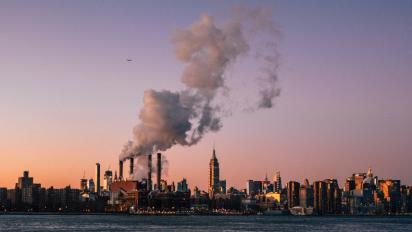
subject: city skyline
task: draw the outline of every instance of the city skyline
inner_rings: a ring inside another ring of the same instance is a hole
[[[214,16],[217,24],[226,21],[226,13],[236,4],[269,9],[280,32],[278,43],[280,62],[278,75],[281,95],[275,99],[273,108],[251,113],[240,110],[230,117],[222,117],[223,127],[219,132],[206,134],[203,140],[194,146],[175,146],[163,153],[168,162],[167,179],[177,182],[186,177],[190,186],[208,190],[208,166],[212,145],[216,143],[221,175],[228,185],[243,189],[248,179],[263,179],[266,173],[272,177],[279,170],[285,184],[290,180],[301,182],[306,178],[312,181],[336,178],[341,186],[351,172],[363,172],[370,167],[382,178],[401,179],[407,186],[412,184],[409,167],[412,162],[412,146],[409,141],[412,136],[412,100],[411,86],[412,61],[411,1],[377,1],[373,3],[353,1],[337,2],[313,1],[304,8],[294,1],[259,1],[255,3],[245,1],[209,2],[124,2],[120,3],[91,1],[74,4],[50,2],[20,4],[16,1],[5,1],[0,4],[0,51],[0,61],[4,68],[0,69],[0,187],[14,187],[16,177],[26,169],[43,185],[56,187],[77,186],[85,171],[87,180],[95,175],[95,162],[101,163],[101,177],[109,166],[114,172],[118,164],[118,156],[124,143],[131,138],[133,127],[139,123],[138,114],[143,105],[143,94],[145,89],[166,90],[180,90],[184,88],[179,81],[184,66],[174,58],[171,36],[175,30],[188,28],[204,13]],[[250,74],[245,61],[239,69],[227,71],[229,76],[239,75],[242,82]],[[247,87],[238,82],[233,96],[241,95]],[[240,100],[233,108],[244,103]]]
[[[164,175],[164,169],[168,169],[168,164],[163,162],[162,164],[161,157],[166,157],[161,153],[157,153],[156,164],[157,168],[152,163],[152,155],[148,156],[150,161],[149,163],[141,160],[143,164],[138,164],[139,161],[132,158],[127,160],[119,161],[121,164],[116,168],[109,168],[102,170],[99,161],[94,166],[94,175],[87,177],[83,172],[83,176],[79,177],[77,185],[66,184],[61,186],[42,186],[45,187],[56,187],[61,188],[69,186],[82,189],[83,184],[83,180],[93,180],[93,190],[100,195],[100,188],[106,189],[108,185],[106,177],[106,173],[110,173],[110,178],[122,180],[138,181],[149,180],[150,186],[154,186],[164,180],[168,183],[177,183],[183,179],[185,180],[190,179],[190,176],[184,176],[179,179],[169,179],[167,175]],[[287,188],[289,182],[298,183],[309,183],[309,181],[314,183],[323,180],[333,179],[338,181],[337,185],[343,188],[345,188],[344,182],[351,176],[347,175],[343,180],[339,180],[332,176],[327,176],[316,179],[310,179],[306,177],[293,177],[290,179],[282,179],[280,170],[275,170],[272,175],[268,176],[268,172],[266,172],[264,177],[250,178],[244,180],[244,185],[239,186],[233,185],[226,186],[226,179],[222,179],[220,173],[221,168],[218,160],[215,147],[213,147],[208,167],[208,174],[204,176],[208,185],[204,189],[196,185],[187,182],[187,186],[191,189],[197,188],[208,193],[211,198],[216,193],[226,192],[229,187],[248,191],[248,181],[270,182],[274,184],[273,189],[277,191],[283,188]],[[397,178],[383,176],[374,176],[372,173],[372,167],[368,167],[367,169],[356,171],[352,171],[352,176],[356,175],[363,174],[370,178],[379,178],[383,180],[397,180]],[[142,169],[141,165],[149,165],[152,167],[148,173],[146,169]],[[0,186],[0,187],[13,188],[16,186],[16,182],[11,186]],[[152,169],[161,170],[159,174],[156,170],[156,174],[153,173]],[[22,171],[25,175],[30,171],[26,169]],[[412,184],[401,182],[406,186],[410,186]],[[155,183],[151,180],[156,175]],[[224,186],[222,191],[222,181]],[[125,164],[128,168],[124,169]],[[151,178],[147,179],[148,174]],[[162,166],[166,164],[166,168]],[[104,176],[100,174],[104,172]]]
[[[156,160],[156,183],[152,183],[152,154],[147,156],[148,162],[143,165],[149,165],[147,176],[138,180],[134,177],[140,166],[138,162],[136,165],[133,158],[129,158],[129,177],[123,172],[124,160],[119,160],[119,172],[105,171],[103,185],[101,185],[100,163],[96,163],[96,175],[94,179],[81,178],[79,188],[70,186],[62,188],[44,187],[31,176],[28,170],[24,171],[13,188],[5,188],[0,186],[0,209],[5,212],[56,212],[65,213],[69,212],[84,213],[97,212],[114,213],[112,212],[140,215],[298,215],[314,215],[319,216],[330,215],[411,215],[412,209],[412,186],[403,185],[401,180],[380,178],[369,167],[366,173],[354,173],[346,178],[345,182],[340,187],[338,179],[330,178],[310,182],[307,178],[302,183],[291,180],[283,186],[280,173],[276,171],[276,175],[271,182],[266,174],[264,180],[257,180],[249,179],[246,183],[246,188],[238,189],[231,186],[226,186],[226,181],[220,178],[220,167],[214,148],[209,164],[209,175],[208,190],[202,190],[197,187],[190,188],[186,178],[182,178],[177,184],[168,182],[162,175],[163,163],[162,153],[157,153]]]

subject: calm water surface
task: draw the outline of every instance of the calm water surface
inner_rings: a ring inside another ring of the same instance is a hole
[[[171,217],[148,216],[104,215],[0,215],[0,231],[146,231],[150,230],[165,231],[412,231],[412,217],[304,217],[282,216],[275,217],[263,216],[169,216]]]

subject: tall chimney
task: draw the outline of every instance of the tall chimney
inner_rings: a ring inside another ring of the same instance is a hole
[[[161,153],[157,153],[157,187],[160,192],[161,190],[161,171],[162,167],[161,162]]]
[[[151,152],[148,156],[148,175],[147,190],[150,191],[152,190],[152,155]]]
[[[129,174],[132,175],[134,171],[134,158],[130,158],[130,170]]]
[[[100,163],[96,163],[96,178],[95,191],[97,194],[97,196],[100,196]]]
[[[119,180],[123,180],[123,161],[121,160],[119,160]]]

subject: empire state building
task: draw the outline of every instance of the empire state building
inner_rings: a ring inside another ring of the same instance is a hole
[[[216,153],[214,148],[213,150],[213,154],[211,159],[209,163],[209,186],[208,190],[209,194],[209,197],[212,198],[214,194],[215,193],[219,192],[219,163],[216,157]]]

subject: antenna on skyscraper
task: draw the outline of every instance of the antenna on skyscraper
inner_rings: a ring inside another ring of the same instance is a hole
[[[215,146],[215,141],[213,141],[213,157],[216,157]]]

